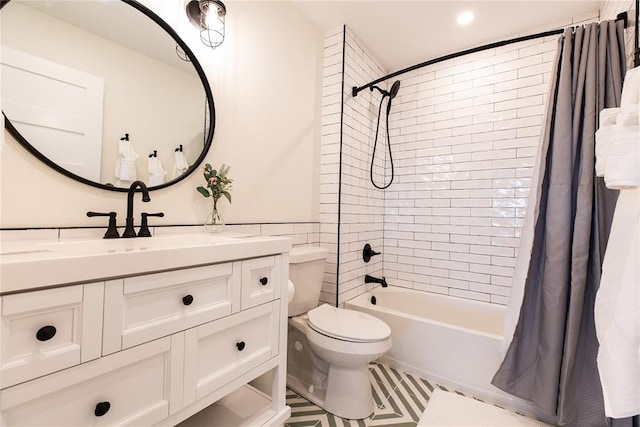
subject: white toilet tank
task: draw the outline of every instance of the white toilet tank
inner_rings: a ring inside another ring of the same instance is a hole
[[[318,306],[321,288],[324,274],[325,264],[328,254],[328,249],[315,246],[302,246],[300,247],[293,247],[290,252],[289,265],[289,280],[294,284],[295,292],[292,300],[288,305],[288,317],[302,314]]]

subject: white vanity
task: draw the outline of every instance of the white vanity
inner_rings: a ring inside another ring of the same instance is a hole
[[[149,238],[55,242],[3,242],[0,254],[0,318],[0,424],[8,426],[175,425],[185,420],[185,425],[238,426],[281,425],[291,414],[285,403],[288,252],[290,240],[272,237],[192,234],[160,236]],[[272,383],[270,396],[250,387],[248,383],[271,370]]]

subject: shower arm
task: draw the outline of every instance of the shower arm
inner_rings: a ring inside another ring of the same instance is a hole
[[[383,98],[390,95],[390,93],[389,92],[375,85],[371,85],[373,86],[370,86],[370,90],[372,93],[374,89],[377,89],[382,95],[382,99],[385,99]]]

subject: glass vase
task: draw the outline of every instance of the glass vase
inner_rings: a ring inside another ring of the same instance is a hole
[[[212,233],[218,233],[224,230],[225,222],[221,212],[221,211],[217,205],[218,200],[214,200],[211,207],[210,211],[204,224],[205,231]]]

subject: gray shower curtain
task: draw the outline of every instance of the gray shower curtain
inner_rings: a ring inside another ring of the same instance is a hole
[[[598,126],[598,116],[601,109],[619,106],[625,67],[623,22],[606,21],[582,27],[566,29],[559,41],[557,61],[553,72],[543,139],[533,245],[522,305],[513,339],[504,360],[491,382],[502,390],[531,402],[546,414],[556,415],[560,425],[581,426],[606,426],[602,393],[596,362],[598,345],[594,323],[594,302],[600,279],[602,262],[618,192],[606,189],[601,179],[595,177],[595,132]]]

